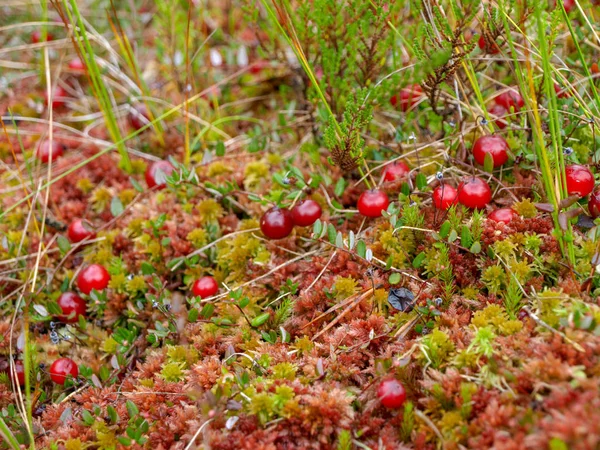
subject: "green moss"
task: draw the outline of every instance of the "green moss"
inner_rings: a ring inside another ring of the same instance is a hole
[[[527,198],[525,198],[513,204],[512,208],[520,215],[526,218],[532,218],[536,216],[538,212],[534,204]]]
[[[185,373],[184,371],[186,366],[186,362],[170,362],[163,365],[160,375],[165,381],[172,382],[178,382],[182,381],[185,377]]]
[[[496,304],[490,304],[484,309],[476,312],[471,320],[471,324],[475,326],[476,328],[489,327],[496,333],[506,335],[513,334],[521,330],[523,325],[521,321],[517,320],[510,320],[504,308]]]
[[[502,286],[504,286],[506,282],[506,275],[504,270],[500,265],[495,265],[489,267],[483,271],[482,275],[481,280],[485,285],[489,292],[495,294],[499,292]]]
[[[194,247],[200,248],[207,244],[208,238],[207,231],[201,228],[196,228],[187,234],[186,239],[191,242]]]
[[[199,215],[201,223],[204,224],[214,221],[223,216],[224,212],[222,207],[216,200],[212,199],[207,199],[198,203],[197,208]]]
[[[232,172],[233,170],[230,165],[223,163],[225,162],[219,161],[215,161],[208,166],[207,173],[209,177],[215,177],[224,174]]]
[[[449,357],[454,350],[454,345],[447,334],[437,328],[432,331],[432,333],[425,336],[422,341],[422,346],[426,359],[431,362],[432,366],[435,368],[439,368]]]
[[[358,284],[357,280],[351,277],[337,277],[334,284],[335,293],[337,300],[342,300],[347,298],[353,295],[356,291]]]
[[[259,161],[249,162],[245,168],[244,173],[244,184],[246,188],[252,188],[258,185],[261,181],[269,176],[269,166],[265,162]]]
[[[292,382],[296,377],[297,367],[293,364],[285,362],[284,363],[280,363],[272,367],[273,375],[272,375],[274,379],[286,379]]]

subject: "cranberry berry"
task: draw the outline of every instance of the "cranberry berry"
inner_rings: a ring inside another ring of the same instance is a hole
[[[485,161],[486,154],[491,154],[493,161],[493,167],[496,168],[501,166],[508,161],[508,153],[509,147],[507,141],[502,136],[494,135],[486,135],[477,139],[473,147],[473,154],[474,158],[478,164],[483,165]]]
[[[422,89],[419,84],[415,84],[402,89],[398,94],[391,97],[390,101],[393,106],[397,106],[397,104],[404,113],[414,106],[422,95]]]
[[[590,196],[588,203],[588,207],[590,215],[594,218],[596,218],[600,216],[600,190],[595,190]]]
[[[147,108],[144,104],[140,104],[133,107],[130,112],[128,116],[129,122],[131,126],[134,130],[139,130],[150,122],[150,116],[148,112]]]
[[[479,208],[483,208],[490,203],[492,196],[491,190],[487,182],[477,177],[469,177],[458,186],[458,201],[465,206],[472,209]]]
[[[152,163],[146,170],[145,175],[146,182],[149,188],[159,187],[159,189],[163,189],[166,185],[166,180],[168,176],[170,176],[175,169],[169,161],[163,160]]]
[[[584,197],[591,193],[594,188],[595,181],[594,176],[588,167],[582,165],[574,164],[575,165],[570,165],[565,168],[567,191],[569,195],[579,195],[580,197]]]
[[[493,42],[489,45],[487,45],[486,41],[483,35],[481,35],[478,41],[478,45],[481,50],[486,53],[492,54],[492,55],[500,53],[500,48],[496,42]]]
[[[35,30],[31,35],[31,42],[35,44],[36,44],[43,41],[48,42],[46,41],[51,41],[54,39],[53,38],[52,34],[48,33],[46,33],[45,41],[43,38],[42,33],[40,30]]]
[[[501,222],[507,224],[511,222],[514,219],[518,217],[518,213],[511,208],[501,208],[493,211],[488,215],[488,219],[489,219],[495,222]]]
[[[403,385],[397,380],[393,378],[383,380],[379,385],[377,391],[377,396],[384,407],[390,409],[397,409],[402,407],[406,400],[406,392]]]
[[[82,241],[86,239],[92,239],[97,235],[89,222],[83,219],[78,218],[72,221],[68,228],[67,233],[69,240],[73,243],[77,243]]]
[[[260,228],[265,237],[272,239],[281,239],[290,235],[294,227],[294,223],[292,214],[287,208],[280,208],[276,206],[265,212],[261,218],[260,223]]]
[[[199,296],[203,299],[216,295],[218,292],[218,285],[216,281],[213,277],[209,276],[205,276],[195,281],[192,287],[192,291],[195,296]]]
[[[25,384],[25,372],[24,365],[23,361],[19,360],[15,360],[14,363],[15,367],[15,372],[11,372],[11,379],[14,384],[15,380],[15,373],[16,372],[16,380],[19,384],[20,386],[24,386]]]
[[[507,127],[507,122],[502,118],[509,112],[502,106],[497,104],[493,104],[488,111],[491,116],[492,116],[493,122],[499,129],[503,129]],[[495,116],[498,119],[494,119]]]
[[[392,163],[386,167],[383,173],[383,177],[385,182],[394,181],[405,177],[409,174],[410,170],[407,164],[401,161]]]
[[[378,189],[374,189],[363,192],[359,198],[357,206],[360,214],[367,217],[379,217],[382,215],[382,211],[387,210],[390,202],[387,195],[382,191]]]
[[[69,62],[68,67],[72,72],[74,72],[79,75],[80,74],[85,73],[86,69],[85,65],[81,59],[77,57],[76,57]]]
[[[64,292],[58,298],[57,302],[61,309],[63,314],[58,317],[59,320],[65,323],[76,323],[81,315],[85,318],[86,310],[86,302],[76,294],[72,292]]]
[[[521,107],[523,107],[525,103],[522,97],[515,87],[510,88],[494,98],[494,102],[499,105],[503,107],[508,111],[510,111],[512,106],[515,111],[519,111]]]
[[[443,184],[435,189],[433,193],[433,203],[436,208],[446,210],[457,203],[457,199],[458,195],[457,190],[453,187],[447,184]]]
[[[52,381],[57,384],[64,385],[64,384],[68,376],[75,378],[78,376],[78,366],[72,359],[64,357],[66,358],[59,358],[53,362],[50,368],[50,376]]]
[[[101,291],[107,287],[110,281],[110,275],[106,269],[102,266],[97,264],[92,264],[81,271],[77,278],[77,285],[80,291],[87,295],[93,290]]]
[[[39,143],[37,150],[37,157],[44,163],[48,163],[50,160],[50,156],[52,156],[52,160],[55,161],[63,155],[65,149],[64,145],[60,143],[55,141],[44,140]]]
[[[291,212],[293,220],[294,225],[304,227],[313,225],[322,215],[322,210],[320,205],[314,200],[310,199],[307,199],[300,202],[292,208]]]
[[[65,106],[65,101],[68,95],[65,89],[60,86],[56,86],[52,92],[52,108],[59,108]],[[45,103],[47,105],[49,105],[49,99],[46,91],[44,91]]]

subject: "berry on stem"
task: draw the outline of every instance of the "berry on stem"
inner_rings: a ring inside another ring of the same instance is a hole
[[[41,161],[43,163],[48,163],[50,159],[50,155],[52,155],[52,160],[55,161],[63,155],[65,149],[64,145],[56,141],[43,140],[38,144],[37,153],[36,151],[37,156]]]
[[[57,317],[59,320],[65,323],[76,323],[81,315],[85,317],[86,311],[86,302],[76,294],[72,292],[63,292],[57,300],[58,305],[61,307],[63,314]]]
[[[150,188],[158,187],[158,189],[163,189],[166,185],[166,180],[172,173],[175,169],[169,161],[163,160],[154,162],[150,165],[148,167],[145,173],[145,179],[148,186]]]
[[[405,177],[409,174],[410,170],[407,164],[401,161],[397,161],[385,167],[383,174],[383,178],[385,182],[393,181]]]
[[[562,88],[556,83],[554,83],[554,89],[557,95],[557,97],[562,99],[570,97],[568,90]]]
[[[525,105],[524,101],[522,97],[518,91],[515,87],[511,87],[494,98],[494,102],[499,105],[503,107],[508,111],[510,111],[512,106],[514,108],[515,112],[521,110],[519,109]]]
[[[404,386],[397,380],[393,378],[390,378],[382,381],[377,388],[377,396],[384,407],[390,409],[397,409],[403,406],[406,400],[406,392]]]
[[[422,95],[422,89],[419,84],[414,84],[402,89],[401,89],[399,93],[391,97],[390,101],[393,106],[399,106],[402,111],[405,112],[414,106]]]
[[[497,119],[494,119],[493,122],[500,130],[506,128],[507,124],[506,120],[501,119],[506,115],[508,111],[502,106],[498,104],[493,104],[488,111],[491,116],[497,117]]]
[[[506,224],[510,223],[514,219],[518,217],[518,213],[511,208],[500,208],[493,211],[488,215],[488,219],[497,222],[501,222]]]
[[[496,42],[493,42],[488,46],[486,42],[485,38],[482,34],[478,40],[478,45],[480,49],[486,53],[492,54],[492,55],[500,53],[500,48]]]
[[[43,41],[42,31],[40,30],[35,30],[31,35],[31,42],[35,44]],[[52,34],[51,34],[47,32],[46,35],[45,42],[51,41],[54,39]]]
[[[594,176],[588,167],[578,164],[568,165],[565,169],[567,190],[569,195],[579,195],[580,197],[584,197],[591,193],[594,188],[595,181]]]
[[[15,360],[14,362],[16,374],[16,380],[19,384],[20,386],[24,386],[25,384],[25,372],[24,365],[23,361],[19,360]],[[11,369],[11,379],[14,384],[15,380],[15,374]]]
[[[453,187],[447,184],[444,184],[439,186],[434,190],[432,198],[433,198],[433,203],[436,208],[446,210],[457,203],[457,199],[458,195],[457,190]]]
[[[69,62],[68,67],[71,71],[75,72],[78,75],[85,73],[86,69],[85,65],[81,59],[77,57],[75,57]]]
[[[291,212],[288,209],[275,206],[264,213],[260,221],[260,228],[263,234],[269,239],[281,239],[286,237],[292,232],[294,225],[293,217]]]
[[[205,276],[195,281],[192,287],[192,291],[195,296],[199,296],[203,299],[216,295],[218,292],[218,285],[216,281],[213,277],[209,276]]]
[[[367,217],[379,217],[382,215],[382,211],[387,210],[390,203],[387,194],[378,189],[372,189],[362,193],[358,200],[357,208],[360,214]]]
[[[52,92],[52,108],[59,108],[64,106],[66,99],[68,95],[65,89],[59,85],[57,85]],[[49,99],[46,91],[44,91],[45,104],[49,106]]]
[[[480,178],[472,176],[474,177],[469,177],[460,184],[458,188],[458,201],[465,206],[472,209],[483,208],[492,200],[492,193],[488,183]]]
[[[72,359],[64,357],[58,359],[53,362],[50,368],[50,376],[52,381],[57,384],[64,385],[65,382],[68,376],[77,377],[79,372],[78,370],[78,366]]]
[[[596,218],[600,216],[600,190],[595,190],[590,196],[588,203],[588,207],[590,215],[594,218]]]
[[[131,126],[134,130],[139,130],[150,122],[150,116],[148,112],[147,107],[143,104],[138,104],[131,108],[128,117],[129,122]]]
[[[508,159],[508,154],[509,146],[506,140],[502,136],[494,135],[485,135],[476,140],[473,147],[473,154],[474,158],[478,164],[483,165],[485,161],[485,157],[488,153],[492,156],[493,162],[493,167],[496,168],[502,166]]]
[[[92,227],[90,223],[83,219],[79,218],[72,221],[68,228],[67,233],[69,240],[73,243],[77,243],[89,238],[92,239],[96,236],[96,234]]]
[[[313,225],[322,215],[322,211],[321,206],[314,200],[310,199],[306,199],[301,201],[292,208],[291,212],[293,220],[295,226],[299,226],[304,227]]]
[[[110,281],[110,275],[104,267],[98,264],[92,264],[81,271],[77,278],[77,285],[80,291],[87,295],[93,290],[101,291],[107,287]]]

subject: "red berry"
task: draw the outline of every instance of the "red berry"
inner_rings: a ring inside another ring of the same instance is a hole
[[[515,112],[521,110],[519,109],[525,105],[524,101],[522,97],[515,87],[511,87],[494,98],[495,103],[499,105],[504,107],[508,111],[510,111],[512,106],[514,108]]]
[[[39,30],[35,30],[31,35],[31,42],[35,44],[36,43],[42,42],[43,38],[42,37],[42,32]],[[53,35],[47,32],[45,41],[52,41],[53,39]]]
[[[59,85],[57,85],[52,92],[52,108],[58,108],[63,107],[68,96],[66,90]],[[48,105],[49,101],[47,91],[44,91],[45,104]]]
[[[390,203],[387,194],[378,189],[372,189],[362,193],[358,200],[357,208],[360,214],[367,217],[379,217],[382,215],[382,211],[387,210]]]
[[[63,314],[57,317],[59,320],[65,323],[76,323],[80,315],[85,317],[86,311],[86,302],[79,296],[72,292],[64,292],[59,297],[57,301],[58,305],[61,307]]]
[[[580,197],[584,197],[591,193],[594,188],[595,181],[594,176],[588,167],[582,165],[574,164],[568,166],[565,168],[567,191],[569,195],[579,195]]]
[[[488,47],[485,39],[483,35],[482,34],[479,38],[478,43],[479,48],[483,51],[490,54],[496,54],[500,53],[500,48],[496,42],[491,43]]]
[[[104,289],[108,286],[110,279],[110,275],[106,269],[102,266],[97,264],[92,264],[81,271],[78,276],[77,283],[79,290],[85,294],[89,294],[93,289],[100,291]]]
[[[44,163],[48,163],[50,159],[50,155],[52,155],[52,160],[55,161],[64,154],[65,145],[53,140],[51,144],[49,140],[43,140],[38,144],[37,153],[37,157]]]
[[[460,203],[469,208],[483,208],[492,200],[492,192],[487,182],[477,177],[469,177],[458,186],[458,199]]]
[[[600,216],[600,190],[595,190],[590,196],[588,203],[588,207],[590,214],[593,218],[596,218]]]
[[[169,161],[163,160],[161,161],[154,162],[146,169],[145,176],[146,182],[149,188],[153,188],[157,185],[160,190],[166,186],[166,180],[168,176],[170,176],[175,169]]]
[[[15,360],[17,361],[14,361],[16,374],[16,379],[20,386],[26,385],[25,384],[25,372],[24,365],[23,361],[19,360]],[[13,371],[11,369],[11,379],[14,383],[15,379],[15,375]]]
[[[131,108],[128,116],[129,122],[131,126],[134,130],[139,130],[150,122],[150,116],[147,107],[143,104],[139,104]]]
[[[598,64],[599,63],[593,62],[590,69],[591,71],[591,73],[595,75],[600,74],[600,68]]]
[[[294,223],[292,214],[287,208],[280,208],[276,206],[265,212],[261,218],[260,223],[260,228],[265,237],[272,239],[281,239],[286,237],[293,231]]]
[[[202,299],[216,295],[218,291],[218,285],[216,281],[213,277],[209,276],[205,276],[195,281],[192,287],[192,291],[195,296],[200,296]]]
[[[255,62],[250,66],[249,71],[250,73],[256,75],[262,72],[263,69],[267,68],[269,64],[268,61],[263,60],[259,60]]]
[[[506,120],[502,119],[507,113],[507,110],[502,106],[497,104],[493,104],[488,111],[491,116],[497,117],[497,119],[493,119],[493,123],[500,129],[506,128],[507,124]]]
[[[89,238],[92,239],[97,235],[89,222],[83,219],[74,219],[71,223],[68,228],[67,234],[69,239],[72,243],[77,243]]]
[[[75,379],[78,375],[78,366],[72,359],[68,358],[59,358],[53,362],[50,368],[50,376],[52,381],[57,384],[64,385],[65,382],[68,376],[72,376]]]
[[[575,1],[573,0],[563,0],[563,5],[566,12],[569,13],[575,6]]]
[[[86,70],[85,64],[83,62],[80,58],[76,57],[69,62],[68,66],[70,70],[79,74],[84,73]]]
[[[406,392],[403,385],[397,380],[393,378],[383,380],[379,385],[377,391],[377,395],[381,403],[385,408],[392,409],[397,409],[403,406],[406,400]]]
[[[447,184],[443,184],[435,189],[433,193],[433,203],[436,208],[446,210],[457,203],[457,199],[458,195],[457,190],[453,187]]]
[[[514,219],[518,217],[518,213],[511,208],[501,208],[493,211],[488,215],[488,219],[497,222],[501,222],[507,224],[511,222]]]
[[[320,218],[322,214],[322,210],[320,205],[315,201],[311,199],[307,199],[300,202],[292,208],[291,212],[294,225],[303,227],[312,225]]]
[[[385,182],[397,180],[405,177],[409,174],[410,170],[407,164],[401,161],[399,161],[391,164],[386,167],[383,173],[383,177]]]
[[[490,154],[492,156],[494,168],[502,166],[508,159],[508,153],[509,147],[507,141],[502,136],[494,135],[485,135],[477,139],[473,147],[473,154],[474,158],[478,164],[483,165],[485,161],[486,154]]]
[[[405,112],[414,106],[422,95],[422,90],[419,84],[415,84],[400,90],[399,94],[395,95],[391,97],[390,101],[393,106],[399,106],[401,110]]]
[[[568,90],[564,89],[561,88],[558,84],[554,83],[554,89],[557,95],[557,97],[562,99],[571,97],[570,96]]]

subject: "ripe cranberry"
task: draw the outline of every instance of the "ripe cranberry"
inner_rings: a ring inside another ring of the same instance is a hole
[[[565,10],[568,14],[575,6],[575,1],[573,0],[563,0],[563,5],[565,9]]]
[[[593,218],[596,218],[600,216],[600,190],[595,190],[590,196],[588,203],[588,207],[590,214]]]
[[[168,176],[170,176],[175,169],[169,161],[163,160],[161,161],[154,162],[150,165],[149,165],[145,173],[145,179],[147,184],[149,188],[153,188],[157,185],[159,189],[163,189],[166,185],[166,180]]]
[[[390,165],[386,166],[385,171],[384,169],[383,175],[384,181],[388,182],[389,181],[393,181],[405,177],[409,174],[410,170],[407,164],[401,161],[397,161]]]
[[[579,195],[580,197],[584,197],[591,193],[594,188],[594,182],[595,184],[594,176],[588,167],[582,165],[575,164],[567,166],[565,169],[567,190],[569,195]]]
[[[249,67],[249,72],[254,75],[256,75],[262,72],[264,70],[263,69],[267,68],[269,64],[268,61],[263,60],[259,60],[255,62]]]
[[[83,219],[74,219],[71,223],[68,228],[67,234],[69,239],[72,243],[77,243],[89,238],[92,239],[97,235],[89,222]]]
[[[554,89],[557,95],[557,97],[562,99],[571,97],[570,96],[569,93],[566,89],[562,89],[558,84],[554,83]]]
[[[372,189],[362,193],[358,200],[358,204],[357,205],[359,213],[367,217],[379,217],[382,215],[382,211],[387,210],[390,202],[387,195],[383,191],[376,189]]]
[[[600,74],[600,68],[598,65],[598,63],[594,62],[591,66],[591,73],[595,75]]]
[[[131,126],[134,130],[139,130],[150,122],[150,116],[147,107],[143,104],[139,104],[131,108],[128,117],[129,122]]]
[[[479,38],[478,43],[479,48],[483,51],[492,55],[500,53],[500,48],[496,42],[492,43],[488,46],[485,39],[483,35],[482,34]]]
[[[485,161],[486,154],[490,154],[492,156],[494,168],[502,166],[508,159],[508,153],[509,147],[507,141],[502,136],[494,135],[485,135],[477,139],[473,147],[473,154],[474,158],[478,164],[483,165]]]
[[[65,145],[53,140],[51,144],[49,140],[44,140],[39,143],[37,150],[37,157],[44,163],[48,163],[50,159],[50,155],[52,155],[52,160],[55,161],[63,155],[65,149]]]
[[[61,307],[63,314],[57,317],[59,320],[65,323],[76,323],[81,315],[85,317],[86,311],[86,302],[76,294],[72,292],[64,292],[59,297],[57,301],[58,305]]]
[[[291,212],[294,225],[303,227],[312,225],[320,218],[322,214],[322,210],[320,205],[315,201],[311,199],[307,199],[300,202],[292,208]]]
[[[79,74],[83,73],[87,70],[86,69],[85,65],[81,59],[77,57],[76,57],[70,61],[68,65],[68,67],[70,70]]]
[[[508,112],[503,106],[497,104],[493,104],[488,111],[491,116],[497,117],[497,119],[493,119],[493,123],[500,129],[506,128],[507,124],[506,120],[502,119]]]
[[[385,408],[392,409],[397,409],[403,406],[406,400],[406,392],[403,385],[397,380],[393,378],[390,378],[382,381],[377,388],[377,395],[381,403]]]
[[[488,219],[497,222],[501,222],[507,224],[511,222],[514,219],[518,217],[518,213],[511,208],[501,208],[493,211],[488,215]]]
[[[50,376],[52,381],[57,384],[64,385],[65,382],[68,376],[72,376],[75,379],[78,375],[78,366],[72,359],[64,357],[66,358],[59,358],[53,362],[50,368]]]
[[[31,35],[31,42],[35,44],[43,41],[42,32],[39,30],[35,30]],[[45,42],[54,40],[53,35],[47,32],[46,35]]]
[[[515,112],[521,110],[519,109],[525,105],[524,101],[522,97],[515,87],[511,87],[494,98],[495,103],[504,107],[508,112],[513,106]]]
[[[108,286],[110,279],[110,275],[106,269],[102,266],[97,264],[92,264],[81,271],[78,276],[77,283],[79,290],[85,294],[89,294],[93,289],[100,291],[104,289]]]
[[[492,200],[492,193],[488,184],[480,178],[472,176],[466,179],[458,186],[458,201],[465,206],[469,208],[483,208]]]
[[[264,213],[260,221],[260,228],[265,237],[272,239],[281,239],[286,237],[293,231],[294,223],[292,214],[288,209],[275,206]]]
[[[52,92],[52,108],[59,108],[63,107],[68,96],[66,90],[59,85],[57,85]],[[45,104],[48,105],[49,101],[48,96],[46,91],[44,91]]]
[[[433,195],[433,203],[436,208],[446,210],[457,203],[457,199],[458,195],[457,190],[453,187],[447,184],[444,184],[439,186],[434,190]]]
[[[14,361],[16,374],[16,380],[19,384],[20,386],[24,386],[25,384],[25,372],[24,365],[23,361],[19,360],[15,360],[17,361]],[[11,379],[14,384],[15,379],[14,376],[15,378],[14,372],[10,371],[11,376]],[[10,366],[9,369],[10,370]]]
[[[393,106],[399,105],[400,109],[405,112],[414,106],[422,95],[422,90],[419,84],[414,84],[400,90],[399,94],[395,95],[391,97],[390,101]]]
[[[195,281],[192,287],[192,291],[195,296],[200,296],[202,299],[216,295],[218,291],[218,285],[216,281],[213,277],[209,276],[205,276]]]

